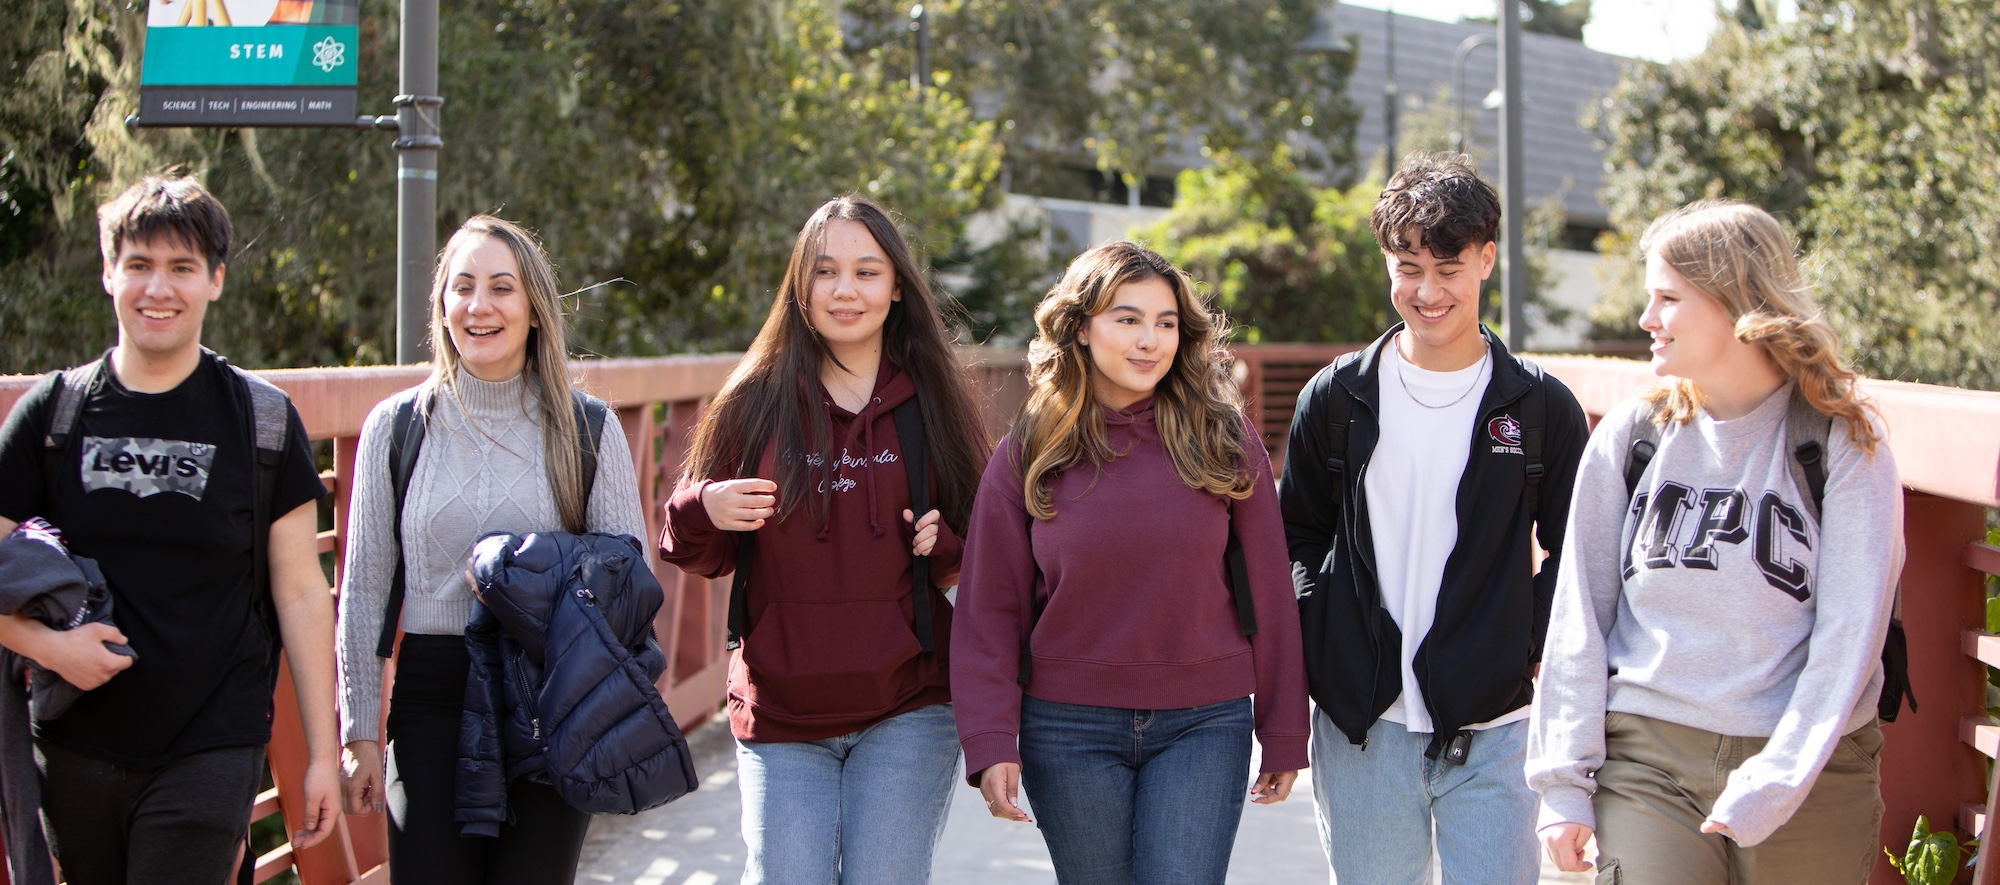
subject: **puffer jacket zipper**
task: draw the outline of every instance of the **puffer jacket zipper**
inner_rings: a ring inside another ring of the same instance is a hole
[[[535,702],[535,683],[531,681],[525,660],[525,652],[517,649],[513,657],[513,663],[515,671],[515,682],[520,693],[522,706],[529,712],[533,740],[540,741],[542,737],[539,720],[539,715]]]

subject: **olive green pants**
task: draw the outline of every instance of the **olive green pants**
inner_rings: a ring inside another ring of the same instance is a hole
[[[1798,811],[1768,839],[1749,848],[1718,834],[1703,834],[1698,830],[1727,784],[1730,773],[1763,748],[1766,738],[1732,737],[1633,714],[1611,713],[1606,717],[1607,759],[1595,777],[1599,885],[1857,885],[1865,881],[1877,855],[1883,805],[1879,790],[1879,760],[1883,739],[1879,726],[1872,722],[1844,735]]]

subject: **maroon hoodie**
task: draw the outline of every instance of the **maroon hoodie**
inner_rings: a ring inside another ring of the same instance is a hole
[[[1265,773],[1306,768],[1309,712],[1298,616],[1268,455],[1253,434],[1247,448],[1257,478],[1250,498],[1238,501],[1191,488],[1182,481],[1158,435],[1151,398],[1122,411],[1105,408],[1109,448],[1121,454],[1099,468],[1074,467],[1048,480],[1056,516],[1045,522],[1028,515],[1014,439],[1005,439],[984,473],[969,526],[960,585],[952,686],[968,781],[996,762],[1021,762],[1017,747],[1023,687],[1017,683],[1023,634],[1032,629],[1032,672],[1025,694],[1060,703],[1142,709],[1183,709],[1255,695],[1253,715]],[[1242,543],[1259,633],[1241,636],[1223,556],[1233,522]],[[1035,602],[1044,606],[1038,620],[1031,620]]]
[[[827,518],[814,518],[809,502],[799,502],[789,517],[760,528],[746,591],[747,617],[742,643],[730,660],[727,694],[732,731],[738,739],[767,742],[819,740],[850,733],[919,707],[949,702],[948,649],[953,611],[941,592],[931,589],[936,653],[923,654],[912,629],[911,548],[914,531],[900,516],[911,503],[892,410],[917,394],[913,379],[884,359],[869,403],[857,415],[833,404],[832,397],[816,386],[830,424],[831,454],[808,459],[819,462],[814,493],[827,495]],[[663,559],[690,573],[716,578],[734,571],[737,533],[716,529],[701,500],[706,481],[682,484],[668,502],[660,549]],[[956,574],[963,545],[950,527],[942,525],[931,559],[934,579]],[[775,459],[786,445],[766,444],[757,476],[776,478]]]

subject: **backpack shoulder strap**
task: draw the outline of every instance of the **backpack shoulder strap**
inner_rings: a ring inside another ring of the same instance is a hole
[[[1225,553],[1225,560],[1228,569],[1233,601],[1241,634],[1246,637],[1257,635],[1259,631],[1243,548],[1232,518]]]
[[[1322,401],[1327,407],[1325,418],[1326,441],[1325,450],[1326,467],[1338,476],[1346,471],[1347,445],[1354,404],[1354,399],[1347,389],[1334,375],[1358,358],[1359,352],[1339,357],[1331,366],[1326,379],[1327,391]]]
[[[1534,382],[1522,403],[1523,423],[1523,452],[1526,460],[1525,477],[1530,520],[1538,520],[1539,500],[1538,488],[1545,472],[1543,454],[1547,420],[1547,382],[1539,366],[1522,361],[1533,377]]]
[[[84,404],[100,382],[103,362],[102,358],[80,366],[52,373],[49,381],[54,387],[53,395],[54,401],[49,412],[49,420],[44,433],[44,502],[58,490],[69,443],[80,426]]]
[[[272,511],[270,498],[277,486],[277,471],[283,457],[289,426],[286,393],[256,374],[230,363],[219,355],[204,351],[220,365],[226,367],[238,386],[239,395],[249,402],[252,422],[253,458],[251,483],[253,518],[252,538],[253,586],[260,588],[259,611],[265,618],[274,641],[280,641],[276,613],[270,594],[269,534],[276,516]]]
[[[906,469],[911,512],[917,519],[932,510],[929,472],[927,462],[927,443],[920,399],[913,396],[892,410],[902,459]],[[930,557],[912,555],[913,630],[923,652],[935,652],[932,617]]]
[[[1628,498],[1634,496],[1647,467],[1655,454],[1662,435],[1660,425],[1653,420],[1658,413],[1657,408],[1649,409],[1642,408],[1633,410],[1630,430],[1631,442],[1629,446],[1625,471],[1625,480]]]
[[[406,591],[406,577],[401,545],[402,511],[416,462],[423,444],[433,391],[427,387],[420,387],[398,399],[393,413],[388,462],[393,504],[392,541],[396,549],[395,564],[376,652],[379,657],[388,658],[393,655],[401,610]]]
[[[1790,466],[1795,483],[1806,495],[1811,517],[1815,523],[1819,522],[1824,499],[1826,479],[1825,457],[1832,424],[1831,417],[1817,410],[1795,385],[1788,403],[1786,422],[1786,438],[1793,455]]]
[[[57,372],[55,401],[44,442],[46,450],[57,451],[63,449],[79,425],[84,403],[100,382],[105,359],[101,358],[73,368]]]
[[[275,467],[285,450],[289,428],[288,397],[281,389],[255,373],[229,363],[218,356],[217,361],[227,366],[248,391],[254,422],[254,439],[260,463]]]
[[[756,545],[756,531],[736,532],[736,563],[732,578],[726,621],[726,649],[733,650],[740,647],[747,627],[747,583]],[[765,442],[762,438],[747,439],[738,473],[739,477],[754,477],[760,465]]]
[[[609,411],[608,405],[602,400],[572,389],[572,403],[576,416],[579,449],[581,454],[581,476],[586,507],[594,489],[594,481],[598,464],[598,453]]]

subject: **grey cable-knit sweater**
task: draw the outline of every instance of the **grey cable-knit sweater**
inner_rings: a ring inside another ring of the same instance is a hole
[[[535,395],[524,374],[503,382],[483,382],[462,371],[457,375],[458,398],[440,390],[403,506],[401,548],[405,561],[406,588],[401,625],[406,634],[462,635],[474,602],[464,577],[466,553],[476,539],[490,531],[529,532],[563,529],[545,474],[539,426],[531,411]],[[341,721],[344,743],[379,739],[383,661],[374,654],[395,564],[389,538],[395,524],[388,464],[393,413],[387,400],[371,411],[364,425],[355,463],[338,619]],[[597,469],[586,517],[589,530],[628,534],[648,539],[630,450],[613,417],[600,438]]]

